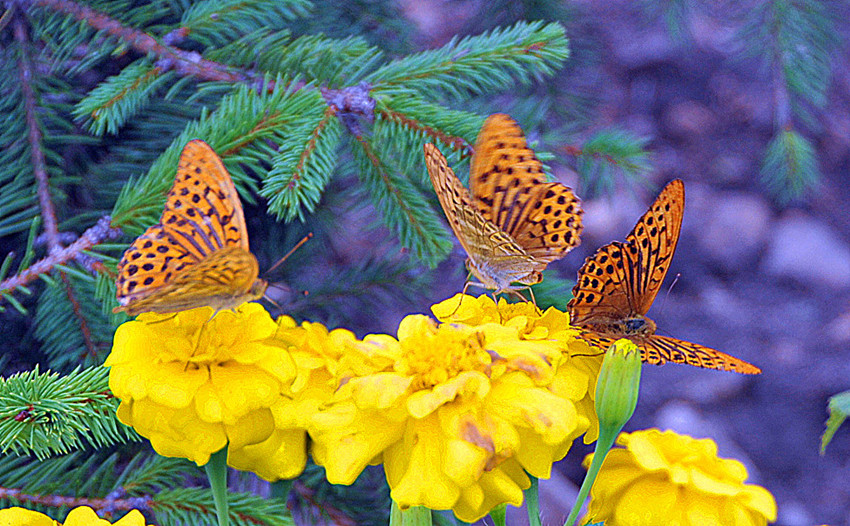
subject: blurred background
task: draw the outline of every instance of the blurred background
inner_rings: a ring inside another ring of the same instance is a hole
[[[525,18],[554,16],[566,23],[573,53],[565,72],[535,88],[555,100],[547,105],[507,99],[492,102],[491,111],[508,111],[551,151],[580,149],[611,129],[647,139],[649,172],[633,178],[621,171],[581,173],[580,162],[552,163],[557,179],[575,188],[584,201],[585,231],[581,246],[553,266],[561,276],[572,278],[585,257],[610,240],[623,240],[664,183],[676,177],[686,181],[686,205],[682,237],[665,285],[650,312],[662,333],[710,346],[759,365],[765,373],[751,377],[674,365],[644,367],[638,411],[626,431],[656,426],[718,441],[720,456],[737,458],[747,465],[751,481],[765,486],[777,497],[780,525],[850,524],[850,440],[846,429],[839,430],[824,456],[818,456],[828,397],[850,386],[850,186],[847,174],[850,149],[850,80],[847,58],[847,5],[839,2],[671,2],[522,2]],[[410,1],[402,7],[417,28],[416,40],[429,47],[510,17],[518,3]],[[565,516],[572,501],[561,497],[582,480],[580,445],[561,464],[563,480],[540,482],[550,493],[548,518]],[[776,150],[777,139],[787,130],[805,139],[811,151],[791,145]],[[461,286],[461,276],[430,299],[445,297]],[[461,256],[456,254],[446,265],[460,267]]]
[[[577,269],[588,255],[611,240],[623,240],[667,180],[683,178],[687,196],[682,237],[665,285],[650,313],[662,333],[713,347],[759,366],[764,374],[752,377],[675,365],[644,368],[638,411],[625,430],[657,427],[717,440],[720,456],[739,459],[748,467],[749,481],[765,486],[778,500],[780,525],[850,524],[850,432],[840,428],[824,456],[818,454],[829,396],[850,388],[850,187],[847,176],[850,147],[850,77],[846,54],[850,10],[844,2],[797,0],[706,2],[672,0],[547,2],[543,1],[352,0],[318,5],[304,34],[320,29],[333,38],[358,34],[392,57],[439,47],[458,36],[474,35],[522,20],[558,21],[566,27],[572,55],[562,70],[531,85],[464,102],[462,109],[483,115],[506,111],[518,121],[556,179],[574,188],[583,201],[585,229],[581,246],[551,266],[537,298],[564,310]],[[317,235],[273,276],[275,299],[293,316],[352,329],[360,336],[373,332],[394,332],[401,318],[457,293],[465,283],[464,256],[457,242],[450,257],[431,270],[400,247],[396,235],[378,222],[376,211],[344,161],[306,221],[282,225],[268,215],[262,198],[245,203],[253,249],[265,269],[309,230]],[[131,122],[117,136],[57,146],[68,177],[63,230],[81,231],[112,206],[128,175],[144,172],[200,108],[163,102],[156,110],[175,116],[173,126],[158,134]],[[29,369],[45,355],[72,367],[79,355],[64,353],[58,334],[42,324],[54,314],[55,296],[49,287],[44,295],[18,298],[36,316],[23,316],[13,308],[0,314],[3,337],[9,347],[3,373]],[[590,449],[578,442],[550,481],[541,481],[546,521],[552,523],[566,516],[584,472],[579,463]],[[79,71],[68,91],[87,92],[137,57],[114,53],[98,68]],[[12,228],[0,235],[2,254],[20,249],[28,227]],[[105,319],[92,332],[104,334],[88,363],[98,363],[109,349],[113,329]],[[140,139],[144,149],[123,152],[120,145]],[[305,485],[320,485],[315,471],[307,473]],[[428,195],[433,211],[443,217],[434,195]],[[70,99],[48,99],[45,104],[71,104]],[[70,134],[87,134],[78,123]],[[63,61],[82,60],[71,52]],[[369,484],[381,485],[373,472]]]

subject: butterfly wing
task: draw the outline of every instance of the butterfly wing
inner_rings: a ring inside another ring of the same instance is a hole
[[[735,372],[743,374],[760,374],[761,370],[757,367],[742,360],[708,347],[670,337],[655,334],[648,337],[630,337],[640,349],[642,362],[659,365],[669,362],[684,364],[703,368]],[[580,337],[603,352],[619,338],[611,336],[607,336],[588,330],[582,330]]]
[[[744,374],[760,374],[761,370],[757,367],[742,360],[708,347],[670,337],[655,334],[637,342],[642,352],[642,361],[660,365],[669,362],[685,364],[698,367],[728,371]]]
[[[119,310],[161,290],[190,268],[224,247],[239,247],[253,258],[248,249],[248,239],[242,207],[234,185],[221,160],[207,144],[198,139],[188,143],[181,154],[175,181],[167,196],[165,207],[159,223],[147,229],[125,252],[118,266],[117,297],[120,305]]]
[[[508,235],[530,255],[540,262],[547,263],[559,259],[580,243],[582,210],[579,201],[570,188],[555,182],[548,183],[541,164],[527,144],[522,130],[512,118],[504,114],[494,114],[487,119],[478,136],[470,169],[470,186],[474,202],[483,215]]]
[[[684,186],[681,180],[674,180],[666,186],[653,204],[641,218],[626,239],[626,243],[614,242],[604,246],[587,259],[579,270],[576,284],[573,289],[573,298],[568,304],[572,322],[577,325],[608,322],[646,314],[662,284],[674,253],[680,234],[684,202]]]
[[[615,241],[598,249],[594,254],[587,258],[578,272],[578,276],[573,291],[573,296],[568,305],[571,324],[578,326],[596,323],[604,323],[633,317],[636,313],[631,296],[630,280],[633,272],[627,244]]]
[[[449,166],[445,157],[434,144],[426,143],[424,147],[426,166],[433,186],[450,225],[456,236],[471,259],[477,263],[484,261],[498,273],[506,274],[514,272],[518,275],[527,275],[541,266],[506,234],[490,221],[473,205],[468,192]],[[488,278],[477,276],[487,285],[492,287]],[[510,277],[506,277],[507,282],[495,286],[500,288],[510,283]]]
[[[245,250],[249,250],[247,231],[240,199],[230,176],[221,160],[211,147],[201,140],[193,140],[187,144],[181,155],[174,184],[168,194],[160,224],[182,246],[200,259],[215,250],[228,246],[239,246]]]
[[[684,184],[678,178],[667,184],[650,208],[640,219],[630,234],[626,237],[627,253],[632,262],[633,275],[629,276],[628,285],[630,289],[629,295],[636,313],[647,314],[662,285],[676,248],[680,234],[684,208]]]
[[[237,246],[228,246],[211,254],[198,263],[188,267],[184,271],[175,273],[173,278],[154,291],[128,296],[128,304],[115,310],[124,310],[130,316],[145,312],[171,313],[206,306],[210,306],[218,310],[235,307],[242,303],[262,297],[264,290],[253,292],[251,287],[257,280],[259,270],[257,262],[253,254]]]

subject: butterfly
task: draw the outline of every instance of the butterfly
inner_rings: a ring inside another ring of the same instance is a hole
[[[593,345],[606,348],[619,338],[629,338],[639,347],[643,362],[660,365],[667,362],[682,363],[699,367],[731,371],[746,374],[758,374],[762,371],[753,365],[719,351],[697,344],[656,334],[656,323],[646,316],[661,286],[675,251],[680,233],[684,208],[684,183],[678,179],[669,183],[627,237],[625,243],[616,241],[602,247],[586,260],[578,272],[578,278],[568,307],[572,324],[581,328],[581,338]]]
[[[445,157],[432,143],[424,144],[426,166],[433,186],[450,225],[467,254],[466,267],[481,283],[467,283],[502,292],[519,292],[510,284],[516,282],[526,285],[538,284],[543,279],[542,272],[550,262],[557,260],[579,244],[582,227],[582,211],[579,201],[570,188],[558,182],[547,182],[541,164],[527,144],[522,130],[512,118],[504,114],[495,114],[486,119],[478,135],[470,168],[470,194],[449,166]]]
[[[206,306],[219,310],[231,309],[245,302],[263,297],[268,285],[265,280],[258,278],[259,267],[255,256],[250,252],[245,221],[240,200],[230,176],[217,154],[202,140],[191,140],[181,154],[174,183],[167,196],[165,207],[159,223],[147,229],[125,252],[119,264],[116,282],[118,305],[113,312],[123,311],[132,316],[144,312],[171,313]]]

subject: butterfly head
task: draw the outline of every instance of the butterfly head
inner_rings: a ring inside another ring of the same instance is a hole
[[[252,284],[247,293],[248,296],[253,300],[259,299],[265,296],[265,293],[269,285],[267,281],[258,277]]]

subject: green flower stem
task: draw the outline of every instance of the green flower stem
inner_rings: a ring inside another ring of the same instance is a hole
[[[572,526],[575,522],[583,504],[587,497],[608,452],[612,447],[619,433],[634,413],[638,399],[641,368],[640,351],[634,343],[626,339],[619,339],[607,349],[597,380],[595,403],[595,408],[599,423],[599,435],[590,468],[583,482],[572,510],[564,526]]]
[[[529,475],[531,482],[530,487],[524,491],[528,515],[529,523],[530,526],[541,526],[539,502],[539,486],[537,478]]]
[[[619,431],[615,433],[604,433],[600,429],[600,435],[597,441],[592,461],[589,469],[580,488],[577,498],[569,516],[563,526],[570,526],[574,524],[577,519],[582,506],[588,496],[597,475],[607,453],[612,447]]]
[[[393,500],[389,525],[392,526],[432,526],[432,517],[430,509],[420,506],[411,507],[406,510],[401,510],[397,505]]]
[[[489,514],[490,518],[493,520],[494,526],[506,526],[506,504],[501,504],[492,509]]]
[[[229,514],[227,495],[227,446],[221,450],[211,455],[210,459],[204,467],[210,483],[217,515],[219,526],[228,526],[229,522],[228,518]]]

